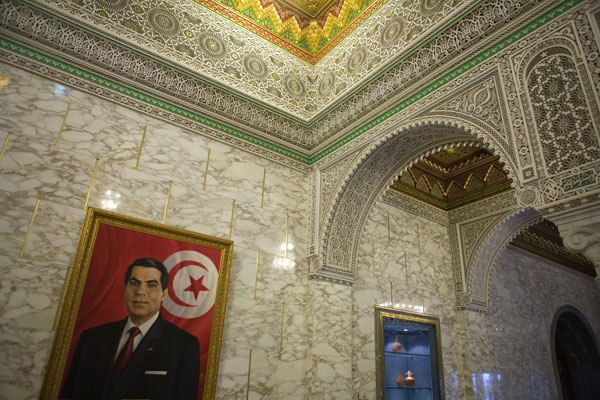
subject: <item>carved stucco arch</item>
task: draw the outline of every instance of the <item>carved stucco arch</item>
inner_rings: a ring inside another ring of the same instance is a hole
[[[542,218],[538,211],[532,208],[527,208],[508,212],[508,213],[500,217],[498,222],[485,234],[478,246],[476,253],[468,267],[466,292],[459,301],[459,308],[469,309],[479,311],[486,311],[490,302],[489,296],[491,283],[490,276],[498,257],[513,238],[523,231],[541,220]]]
[[[459,120],[435,120],[424,118],[393,129],[365,150],[359,159],[346,175],[339,187],[328,211],[320,231],[319,262],[312,272],[312,277],[328,279],[352,283],[356,275],[356,255],[359,238],[369,213],[376,201],[399,174],[419,159],[430,153],[445,147],[477,142],[498,155],[509,171],[514,171],[515,163],[493,139],[493,135],[465,121]],[[511,174],[513,178],[519,174]]]

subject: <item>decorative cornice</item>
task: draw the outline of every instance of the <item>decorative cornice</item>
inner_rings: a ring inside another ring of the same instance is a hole
[[[586,259],[583,255],[567,251],[565,247],[541,236],[530,230],[525,230],[519,234],[512,240],[511,244],[515,246],[578,271],[593,277],[596,276],[593,263]]]
[[[344,136],[327,145],[323,145],[322,138],[333,137],[331,129],[336,129],[338,122],[329,121],[330,117],[339,119],[340,115],[330,115],[326,118],[314,119],[311,126],[293,128],[290,121],[271,113],[273,130],[253,124],[260,124],[265,118],[247,118],[252,115],[261,113],[257,108],[250,114],[243,108],[259,106],[248,99],[246,105],[241,104],[232,108],[228,116],[217,115],[214,110],[206,113],[189,106],[199,99],[186,99],[182,93],[171,93],[167,90],[147,92],[148,86],[131,80],[118,82],[119,72],[108,73],[117,66],[100,66],[98,60],[93,60],[95,71],[90,72],[90,62],[80,65],[42,53],[47,51],[40,48],[34,49],[32,43],[20,42],[15,38],[3,41],[4,50],[63,71],[95,85],[106,85],[105,88],[153,105],[221,132],[233,138],[246,141],[307,165],[311,165],[331,154],[400,113],[405,109],[494,56],[517,41],[571,9],[582,1],[573,0],[563,2],[474,56],[469,60],[443,74],[429,85],[407,94],[404,99],[362,124],[358,123],[354,129],[347,133],[343,132],[337,133]],[[13,34],[21,34],[27,36],[26,28],[22,25],[20,33],[16,30]],[[366,116],[357,114],[352,116],[351,120],[357,121]],[[54,46],[66,52],[66,43]],[[120,45],[104,42],[117,50]],[[413,55],[425,50],[427,46],[419,48]],[[147,63],[157,62],[151,58],[147,58]],[[384,75],[378,75],[373,81],[379,80]],[[7,29],[5,19],[1,29]],[[363,86],[355,90],[361,91],[367,86]],[[35,73],[43,73],[39,67]],[[3,13],[5,18],[12,13]],[[291,126],[282,130],[280,128],[287,125]],[[177,75],[180,71],[169,71]],[[343,119],[346,126],[349,120]],[[63,31],[56,29],[57,34]]]

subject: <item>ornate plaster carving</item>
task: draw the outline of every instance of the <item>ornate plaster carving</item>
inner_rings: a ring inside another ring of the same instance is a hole
[[[527,209],[525,210],[514,210],[504,215],[498,223],[484,233],[482,242],[478,247],[477,252],[469,266],[468,269],[465,293],[457,293],[459,308],[477,311],[486,311],[489,304],[489,300],[488,296],[490,283],[489,279],[491,271],[495,264],[497,257],[510,241],[523,230],[536,223],[542,218],[537,211],[533,209]]]
[[[463,124],[441,123],[437,121],[419,121],[421,122],[401,127],[384,137],[363,151],[358,161],[344,178],[330,208],[322,211],[327,213],[320,230],[320,253],[321,261],[315,274],[336,274],[352,280],[356,273],[355,263],[356,251],[355,247],[369,211],[385,190],[402,170],[418,159],[441,147],[463,143],[470,143],[478,138]]]
[[[445,211],[419,200],[407,196],[395,190],[387,189],[382,197],[383,202],[392,206],[419,216],[444,226],[449,226],[448,213]]]

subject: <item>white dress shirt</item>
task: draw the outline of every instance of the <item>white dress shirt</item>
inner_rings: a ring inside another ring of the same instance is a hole
[[[134,353],[141,341],[151,327],[157,319],[159,315],[158,311],[154,316],[144,323],[138,326],[141,333],[134,338],[133,349]],[[129,337],[129,330],[136,325],[132,322],[130,316],[127,321],[121,336],[117,350],[116,354],[114,356],[113,361],[115,361],[118,355],[123,347],[127,341]]]

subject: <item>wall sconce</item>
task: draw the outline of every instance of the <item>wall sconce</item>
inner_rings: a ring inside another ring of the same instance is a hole
[[[101,202],[101,207],[104,209],[109,210],[113,210],[117,208],[120,203],[119,199],[120,199],[121,195],[117,192],[110,190],[109,190],[105,192],[105,197]]]

